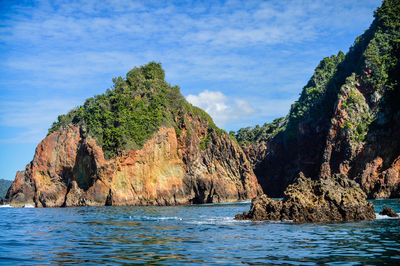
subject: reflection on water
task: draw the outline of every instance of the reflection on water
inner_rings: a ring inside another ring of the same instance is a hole
[[[322,224],[304,224],[238,221],[231,219],[236,214],[249,209],[249,202],[233,204],[218,204],[170,207],[94,207],[41,209],[0,208],[0,215],[0,263],[9,264],[75,264],[86,263],[91,264],[104,263],[108,264],[141,263],[171,264],[184,263],[235,264],[247,263],[296,264],[332,263],[347,264],[367,263],[378,264],[385,262],[400,263],[400,220],[378,216],[379,220],[361,222]],[[377,212],[384,206],[391,206],[396,212],[400,212],[400,200],[375,200]]]

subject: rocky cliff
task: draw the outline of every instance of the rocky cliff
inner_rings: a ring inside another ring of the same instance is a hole
[[[235,216],[237,220],[248,219],[255,221],[265,220],[274,221],[292,221],[297,223],[314,222],[348,221],[371,220],[375,220],[375,212],[373,204],[365,200],[366,196],[357,183],[350,180],[344,175],[336,175],[332,177],[319,179],[314,181],[305,177],[301,172],[294,184],[289,185],[285,191],[283,200],[273,200],[269,198],[264,194],[252,200],[251,210]]]
[[[84,105],[59,118],[49,131],[49,135],[38,145],[32,162],[26,166],[25,170],[17,173],[14,181],[7,194],[5,201],[15,206],[30,204],[40,207],[123,205],[169,205],[222,202],[251,199],[261,193],[261,189],[246,157],[239,145],[227,134],[215,126],[210,117],[201,110],[188,104],[180,94],[179,89],[170,86],[163,81],[163,72],[160,65],[153,63],[129,72],[126,80],[119,79],[119,84],[105,94],[88,100]],[[173,93],[173,101],[164,100]],[[124,106],[119,100],[123,99]]]
[[[8,189],[12,183],[12,181],[3,179],[0,179],[0,200],[2,200],[5,196],[8,190]]]
[[[292,106],[290,112],[279,129],[263,138],[254,138],[253,134],[264,131],[259,128],[252,129],[242,136],[238,133],[245,132],[239,130],[236,134],[253,165],[255,173],[265,193],[273,197],[281,197],[286,187],[293,182],[300,172],[313,179],[328,178],[335,175],[344,175],[358,182],[369,198],[387,198],[400,196],[400,69],[400,0],[385,0],[375,13],[375,19],[369,29],[362,35],[357,38],[347,54],[340,52],[321,61],[307,85],[303,89],[300,98]],[[261,128],[269,128],[271,124],[266,124]]]

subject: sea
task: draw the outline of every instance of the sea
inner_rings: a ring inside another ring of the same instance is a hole
[[[278,265],[400,265],[400,220],[379,215],[378,212],[385,206],[391,206],[398,214],[400,210],[400,199],[374,200],[377,216],[375,221],[329,223],[295,224],[290,222],[263,222],[237,221],[233,219],[234,215],[249,210],[250,202],[164,207],[111,207],[29,208],[18,208],[4,207],[0,208],[0,265],[96,265],[100,264],[111,265],[127,264],[192,265],[208,264],[213,265],[263,265],[267,264]]]

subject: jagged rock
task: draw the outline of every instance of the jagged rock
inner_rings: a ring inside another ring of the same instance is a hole
[[[381,215],[385,215],[391,217],[399,217],[399,215],[391,208],[386,206],[378,213]]]
[[[118,205],[173,205],[197,203],[213,203],[251,199],[262,192],[246,156],[238,144],[224,131],[218,128],[207,113],[187,102],[181,93],[178,86],[172,86],[165,81],[165,73],[160,63],[151,62],[145,66],[137,67],[128,72],[125,79],[121,77],[113,79],[113,88],[100,95],[87,99],[84,104],[59,117],[49,130],[49,134],[37,147],[33,160],[24,171],[18,172],[14,181],[7,193],[5,200],[13,205],[21,206],[29,204],[39,207]]]
[[[397,39],[400,32],[398,27],[387,26],[400,24],[400,5],[398,0],[384,0],[381,7],[375,11],[375,20],[363,35],[359,36],[346,55],[341,52],[336,55],[322,59],[314,74],[304,88],[299,98],[292,106],[284,129],[262,142],[247,144],[243,147],[254,167],[254,171],[264,192],[271,197],[282,197],[287,186],[292,183],[300,171],[312,179],[326,178],[338,174],[342,174],[359,183],[368,198],[400,198],[400,57],[400,47],[390,40]]]
[[[141,149],[126,151],[121,155],[106,161],[102,150],[90,136],[85,137],[79,126],[70,125],[47,136],[37,147],[33,161],[22,171],[18,172],[14,181],[7,194],[5,201],[15,206],[30,204],[40,207],[119,205],[173,205],[197,203],[212,203],[250,199],[261,193],[261,189],[244,154],[238,145],[225,134],[210,133],[210,141],[206,149],[201,150],[198,143],[208,130],[207,124],[200,119],[188,115],[187,119],[198,125],[197,129],[188,135],[184,124],[178,137],[174,128],[162,127],[154,135]]]
[[[315,181],[305,177],[301,173],[295,184],[289,185],[285,192],[285,197],[281,200],[276,201],[269,198],[264,194],[252,200],[250,212],[236,215],[234,219],[247,219],[255,221],[269,220],[270,221],[291,220],[296,223],[315,222],[347,221],[370,220],[375,220],[374,205],[366,201],[366,196],[357,183],[348,179],[344,176],[336,176],[332,178],[322,179]]]

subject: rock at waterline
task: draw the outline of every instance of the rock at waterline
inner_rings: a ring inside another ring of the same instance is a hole
[[[250,211],[235,216],[235,219],[240,220],[246,219],[255,221],[268,220],[272,221],[287,220],[291,220],[298,223],[315,222],[348,221],[371,220],[375,220],[374,205],[366,200],[366,195],[357,183],[342,175],[337,175],[331,178],[316,180],[311,180],[300,173],[297,181],[286,189],[284,199],[276,201],[269,198],[264,194],[252,200]]]
[[[391,208],[386,206],[378,213],[381,215],[385,215],[391,217],[399,217],[399,215]]]
[[[15,179],[6,195],[5,202],[12,206],[21,207],[27,204],[38,207],[49,207],[121,205],[175,205],[226,202],[250,199],[263,192],[244,153],[237,143],[224,131],[218,128],[207,113],[186,101],[178,86],[171,86],[165,79],[165,73],[160,63],[150,62],[149,64],[133,69],[127,73],[126,78],[113,78],[113,88],[100,95],[87,99],[84,104],[59,117],[49,130],[49,134],[37,146],[33,160],[26,166],[25,170],[17,172]]]

